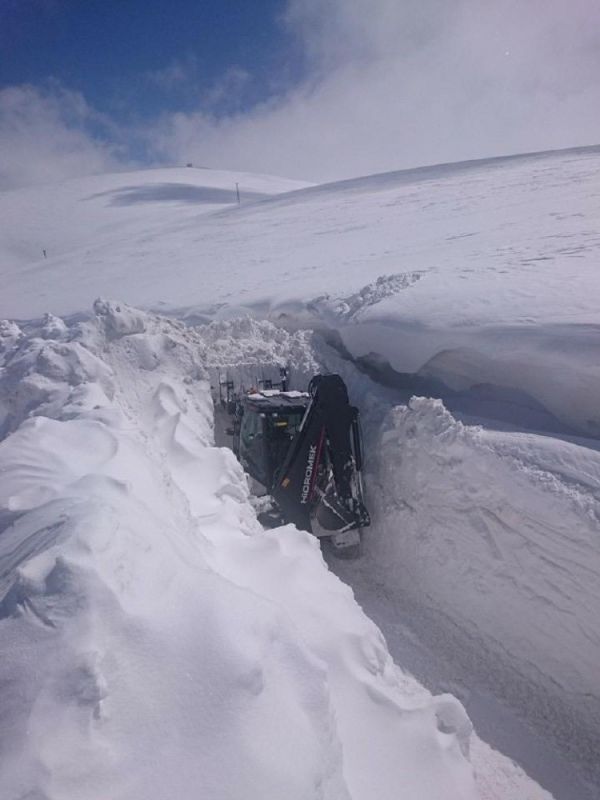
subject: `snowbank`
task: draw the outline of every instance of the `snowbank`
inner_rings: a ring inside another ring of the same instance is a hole
[[[0,475],[0,687],[0,795],[8,800],[33,796],[50,800],[213,798],[398,798],[465,800],[476,796],[468,754],[471,726],[461,705],[451,695],[431,698],[392,663],[380,633],[355,604],[351,591],[326,570],[315,538],[288,527],[264,533],[253,515],[243,474],[231,452],[212,447],[212,402],[204,355],[211,348],[197,331],[103,300],[92,322],[68,326],[49,316],[40,327],[19,331],[15,325],[0,325]]]
[[[597,355],[600,349],[600,326],[592,324],[543,324],[532,326],[511,325],[503,327],[489,325],[453,326],[446,330],[430,325],[408,325],[394,319],[370,321],[366,312],[359,324],[338,326],[343,343],[356,359],[375,365],[379,372],[386,371],[388,381],[422,393],[426,390],[461,409],[473,410],[482,416],[498,417],[518,427],[573,433],[600,438],[600,372]],[[382,307],[371,313],[384,313]]]
[[[555,730],[564,748],[592,766],[600,749],[600,638],[598,634],[598,610],[600,606],[600,451],[538,435],[490,431],[462,425],[436,400],[413,398],[407,406],[392,409],[383,427],[374,465],[378,489],[371,482],[375,521],[367,554],[374,578],[392,592],[428,610],[471,657],[473,674],[484,671],[488,686],[498,681],[498,693],[524,709],[527,716]]]

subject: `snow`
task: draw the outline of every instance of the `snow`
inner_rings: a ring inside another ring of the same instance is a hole
[[[139,248],[137,257],[152,256],[151,240],[188,224],[195,225],[198,217],[237,204],[236,182],[239,188],[241,202],[255,201],[279,193],[307,187],[309,183],[270,176],[223,170],[172,167],[101,175],[66,180],[59,184],[50,184],[0,192],[0,262],[8,272],[20,277],[27,271],[50,273],[66,258],[73,263],[77,261],[86,271],[99,263],[94,252],[99,245],[101,251],[109,243],[125,244],[134,236]],[[98,292],[76,310],[87,309]]]
[[[415,398],[399,406],[395,393],[376,385],[316,335],[308,339],[305,332],[287,333],[264,322],[247,319],[243,326],[256,362],[237,371],[232,364],[240,354],[236,338],[226,346],[226,327],[239,334],[241,323],[213,323],[202,330],[220,330],[221,357],[230,363],[229,374],[240,383],[247,374],[261,375],[269,364],[289,363],[293,380],[304,386],[305,372],[298,368],[299,345],[310,350],[317,369],[341,372],[355,401],[360,406],[366,443],[368,506],[373,517],[359,565],[352,568],[330,559],[330,567],[359,590],[360,605],[380,618],[396,657],[431,683],[432,662],[443,662],[456,679],[435,678],[436,685],[459,693],[490,736],[538,774],[539,778],[557,788],[557,797],[592,800],[598,793],[571,767],[574,762],[597,783],[600,685],[596,666],[600,658],[597,619],[600,560],[596,544],[600,514],[600,449],[595,441],[567,441],[543,435],[461,424],[438,400]],[[398,633],[398,618],[416,622],[414,634]],[[426,664],[414,644],[415,635],[428,649]],[[266,355],[277,338],[277,356]],[[506,709],[517,708],[520,719]]]
[[[572,151],[497,159],[394,173],[299,190],[200,216],[201,204],[156,198],[156,190],[168,179],[153,171],[136,179],[143,200],[124,207],[112,203],[129,193],[130,176],[111,176],[110,194],[97,176],[67,183],[70,193],[57,198],[57,209],[50,220],[40,211],[39,189],[25,189],[0,195],[3,241],[30,241],[52,235],[57,239],[44,260],[38,248],[25,259],[23,248],[5,249],[0,316],[27,319],[48,311],[65,316],[87,309],[96,296],[111,296],[118,285],[120,298],[134,305],[187,314],[189,319],[233,318],[249,310],[254,314],[336,329],[355,358],[375,352],[397,372],[420,372],[442,380],[447,387],[485,385],[524,393],[564,425],[584,435],[599,435],[600,417],[594,398],[599,393],[597,308],[600,285],[597,266],[600,249],[600,148],[582,148]],[[95,221],[81,227],[86,246],[72,247],[74,222],[92,195],[97,204],[87,212]],[[215,182],[229,187],[237,176],[219,172]],[[116,213],[130,220],[122,235],[115,226]],[[198,180],[207,181],[204,170],[183,170]],[[143,230],[131,215],[147,214]],[[274,191],[299,187],[282,181]],[[62,206],[68,214],[56,218]]]
[[[110,798],[233,797],[346,798],[397,797],[399,789],[420,799],[477,797],[468,754],[471,725],[460,703],[448,694],[432,699],[392,662],[380,633],[355,604],[351,590],[326,570],[316,539],[290,526],[265,533],[254,517],[244,476],[231,451],[212,447],[212,402],[199,335],[179,324],[141,314],[119,303],[97,302],[94,322],[54,327],[61,341],[49,339],[48,325],[27,331],[6,353],[0,380],[4,400],[14,387],[15,371],[33,387],[29,404],[10,408],[7,435],[0,445],[0,513],[6,524],[0,537],[2,652],[0,684],[11,688],[2,709],[0,774],[3,797]],[[52,406],[45,398],[54,386]]]
[[[437,399],[413,398],[406,407],[393,409],[383,427],[377,455],[378,487],[385,487],[385,505],[367,556],[387,587],[402,586],[402,593],[426,599],[428,605],[451,617],[464,642],[476,640],[480,658],[485,654],[490,675],[501,673],[500,665],[518,675],[520,680],[508,682],[503,693],[513,693],[513,702],[528,706],[532,717],[544,708],[545,724],[562,732],[563,748],[574,747],[570,732],[573,726],[588,733],[578,741],[576,748],[591,761],[600,746],[600,639],[596,620],[600,603],[600,554],[597,545],[600,516],[600,452],[568,442],[554,440],[540,435],[483,430],[458,423]]]
[[[212,797],[472,797],[526,800],[596,800],[600,732],[598,531],[600,518],[598,260],[600,148],[441,166],[315,187],[273,179],[193,169],[101,176],[0,194],[0,317],[0,412],[0,636],[2,640],[0,727],[0,794],[9,798],[183,797],[204,793]],[[249,389],[288,366],[292,390],[303,390],[316,371],[340,371],[362,415],[365,436],[367,503],[373,519],[357,564],[323,563],[316,540],[289,527],[265,533],[256,522],[243,473],[230,452],[213,446],[212,394],[229,377]],[[354,585],[361,605],[381,623],[398,667],[380,634],[332,571]],[[240,206],[231,201],[235,181],[248,188]],[[473,732],[463,705],[486,739]],[[534,780],[496,749],[517,760]]]

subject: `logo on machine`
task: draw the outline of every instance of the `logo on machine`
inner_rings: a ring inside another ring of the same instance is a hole
[[[308,457],[301,492],[301,504],[306,504],[309,497],[317,450],[316,445],[311,445],[309,449]]]

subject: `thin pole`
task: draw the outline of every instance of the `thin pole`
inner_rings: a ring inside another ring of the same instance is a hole
[[[240,204],[240,197],[239,188],[239,184],[237,181],[235,185],[236,187],[236,189],[237,203]]]

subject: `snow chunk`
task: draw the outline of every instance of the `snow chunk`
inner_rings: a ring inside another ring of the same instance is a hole
[[[305,386],[313,375],[322,370],[314,355],[314,333],[303,330],[289,332],[268,321],[254,319],[247,316],[238,319],[214,322],[195,328],[203,344],[205,362],[209,369],[213,386],[217,387],[220,381],[226,378],[233,379],[236,386],[249,389],[257,387],[262,379],[269,378],[275,383],[281,381],[280,368],[285,367],[288,371],[292,385]]]
[[[98,407],[106,405],[106,401],[112,397],[114,389],[110,367],[82,343],[77,341],[57,341],[38,338],[35,333],[18,338],[12,348],[6,352],[0,382],[0,436],[14,430],[28,417],[38,415],[60,418],[88,412],[92,417]]]
[[[23,335],[22,331],[16,323],[8,320],[0,320],[0,366],[2,366],[4,359],[4,355],[8,352],[13,350],[15,345]]]
[[[60,340],[66,338],[68,334],[68,329],[66,323],[61,318],[57,317],[50,313],[46,313],[43,320],[41,331],[42,338],[47,339],[53,339]]]
[[[99,298],[94,303],[94,311],[97,316],[103,320],[107,335],[111,338],[116,338],[144,332],[145,327],[143,314],[124,304],[106,300]]]
[[[306,303],[306,310],[320,314],[330,323],[346,323],[360,320],[361,313],[370,307],[375,306],[387,298],[391,298],[412,286],[424,276],[427,271],[410,272],[379,276],[373,281],[364,286],[356,292],[346,296],[324,294]]]

